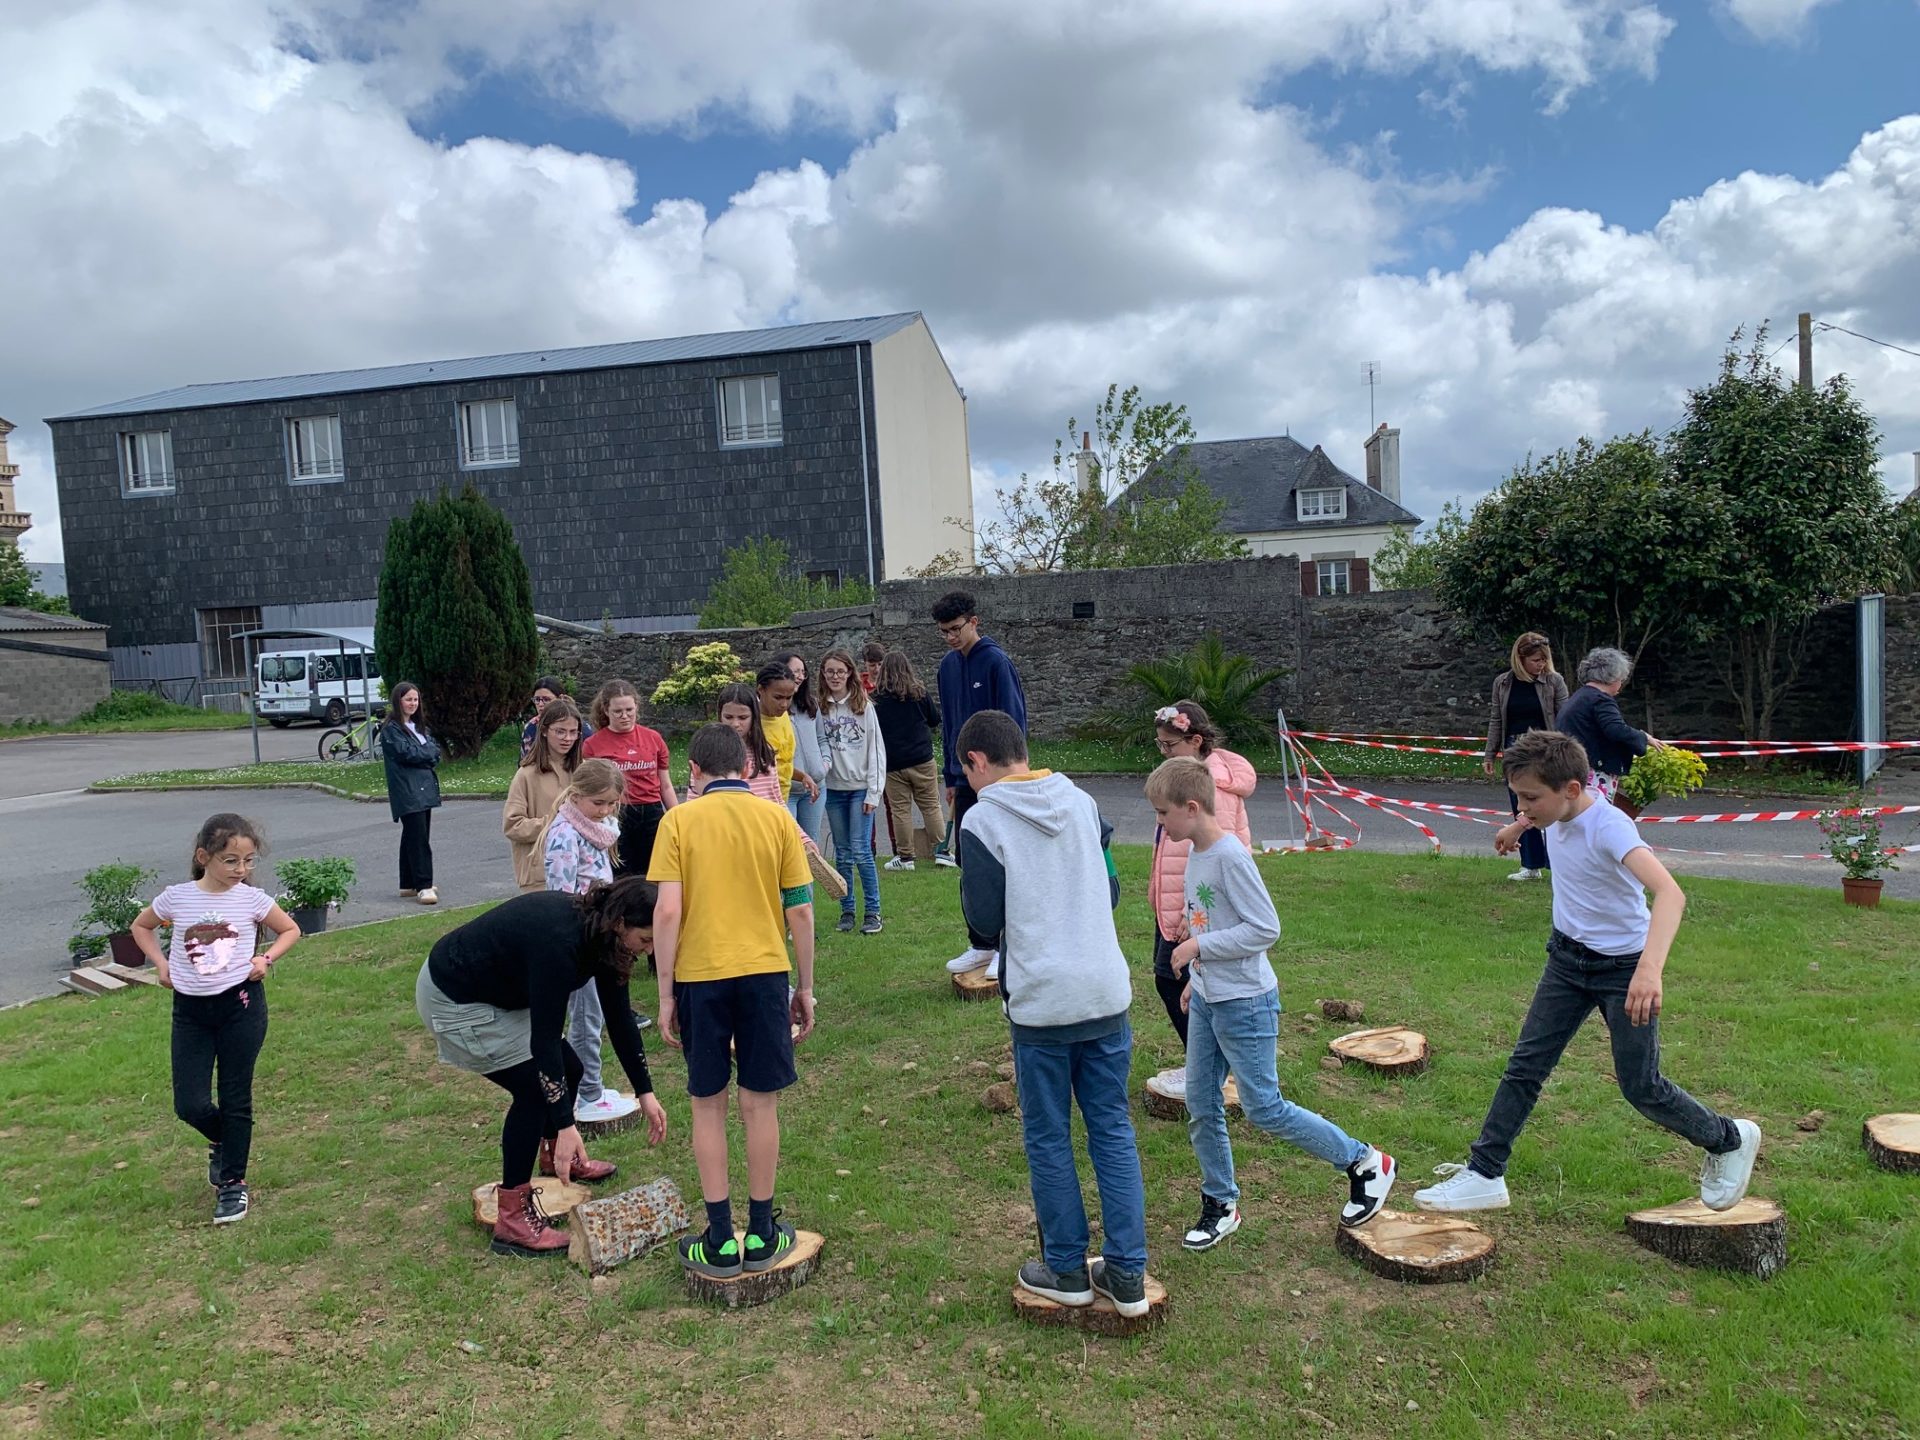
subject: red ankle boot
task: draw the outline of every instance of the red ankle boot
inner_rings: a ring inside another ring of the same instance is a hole
[[[617,1164],[610,1162],[583,1159],[575,1164],[571,1178],[573,1183],[597,1183],[611,1178],[617,1171]],[[554,1141],[546,1140],[542,1143],[539,1166],[541,1175],[548,1177],[557,1177],[558,1173],[554,1157]]]
[[[525,1258],[543,1258],[559,1254],[567,1249],[568,1237],[541,1209],[537,1193],[530,1184],[514,1187],[499,1187],[496,1192],[497,1216],[490,1249],[495,1253]]]

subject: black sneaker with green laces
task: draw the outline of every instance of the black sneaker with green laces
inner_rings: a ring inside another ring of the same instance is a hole
[[[730,1236],[718,1247],[711,1245],[709,1233],[683,1238],[679,1244],[679,1253],[684,1267],[711,1278],[729,1279],[738,1277],[742,1272],[742,1255],[738,1239]]]
[[[796,1242],[795,1228],[779,1219],[780,1212],[775,1210],[773,1229],[771,1236],[763,1237],[749,1231],[744,1242],[745,1255],[744,1270],[749,1273],[756,1273],[773,1268],[791,1252]]]

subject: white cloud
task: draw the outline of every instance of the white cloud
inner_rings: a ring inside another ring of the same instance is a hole
[[[1803,33],[1812,14],[1835,0],[1721,0],[1722,7],[1732,20],[1758,38],[1771,41],[1789,40]]]

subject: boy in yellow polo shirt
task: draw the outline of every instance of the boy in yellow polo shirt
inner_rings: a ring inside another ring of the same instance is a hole
[[[768,1269],[793,1247],[795,1230],[779,1220],[773,1202],[779,1147],[777,1093],[796,1081],[792,1049],[814,1026],[811,872],[792,818],[753,793],[742,778],[748,758],[742,737],[726,726],[711,723],[696,733],[688,750],[694,799],[668,811],[661,823],[647,877],[659,886],[653,931],[660,1000],[659,1028],[667,1043],[685,1051],[692,1112],[692,1140],[709,1224],[705,1233],[680,1242],[683,1265],[719,1279]],[[729,1197],[728,1088],[736,1065],[747,1152],[750,1213],[744,1245],[735,1238]],[[789,993],[786,934],[792,934],[799,984]]]

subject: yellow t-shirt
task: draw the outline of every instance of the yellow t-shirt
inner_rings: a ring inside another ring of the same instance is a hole
[[[700,796],[667,811],[660,824],[647,877],[654,882],[679,882],[683,888],[683,913],[674,973],[678,981],[708,981],[764,973],[784,973],[789,967],[782,891],[811,884],[811,871],[791,816],[745,788],[742,782],[715,782]]]
[[[791,713],[762,717],[763,731],[776,756],[776,764],[783,798],[791,794],[797,741]]]

